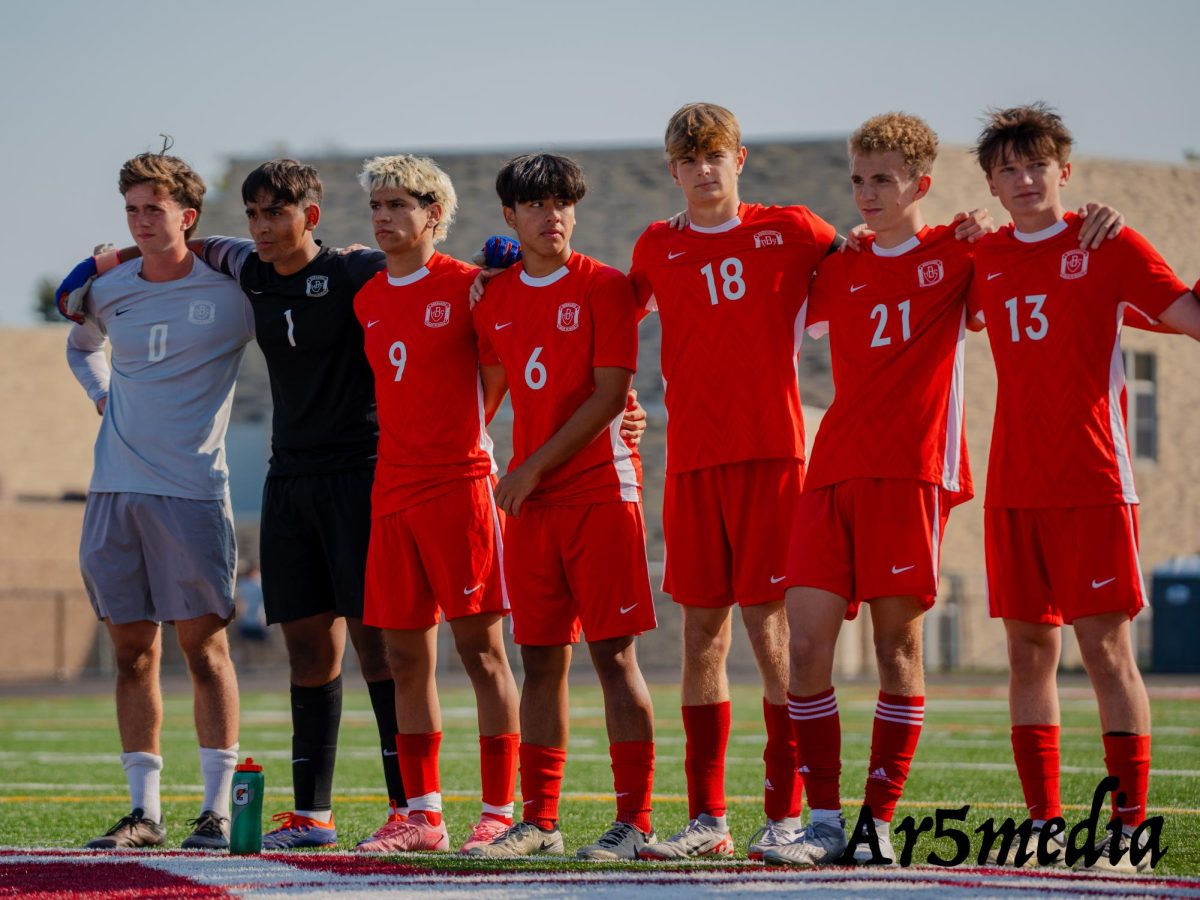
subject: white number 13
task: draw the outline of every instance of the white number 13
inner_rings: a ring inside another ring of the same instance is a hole
[[[1031,340],[1042,340],[1048,332],[1048,319],[1042,311],[1042,307],[1048,295],[1029,295],[1024,298],[1025,303],[1034,307],[1029,312],[1029,318],[1037,325],[1026,325],[1023,330],[1025,335]],[[1014,297],[1006,301],[1004,305],[1009,311],[1011,338],[1013,342],[1018,342],[1021,338],[1021,329],[1018,320],[1018,298]]]

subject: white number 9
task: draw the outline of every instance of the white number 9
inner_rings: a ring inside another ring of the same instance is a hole
[[[397,341],[391,345],[389,352],[389,359],[391,363],[396,369],[394,381],[399,382],[402,378],[406,364],[407,356],[405,344],[401,341]]]

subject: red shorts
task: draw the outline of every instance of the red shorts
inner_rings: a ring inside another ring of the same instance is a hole
[[[663,588],[679,605],[720,609],[735,603],[746,606],[782,600],[785,588],[788,536],[804,478],[804,462],[793,459],[763,459],[703,468],[666,477],[663,514],[665,561]]]
[[[1146,603],[1138,554],[1138,507],[1129,504],[1093,507],[1057,508],[985,508],[985,544],[989,609],[992,617],[1062,626],[1084,616],[1124,611],[1131,619]]]
[[[855,619],[861,603],[875,598],[909,596],[918,597],[926,610],[932,606],[938,589],[941,541],[951,506],[951,496],[941,486],[917,480],[856,478],[804,492],[797,506],[789,553],[787,586],[810,586],[835,593],[849,601],[845,619]]]
[[[636,635],[657,627],[648,575],[644,523],[640,503],[616,501],[592,504],[524,506],[520,515],[506,518],[504,570],[511,598],[515,642],[522,645],[553,646],[576,643],[582,631],[589,642]]]
[[[392,630],[425,629],[437,624],[443,612],[448,621],[485,612],[504,612],[508,604],[501,571],[501,517],[494,505],[490,476],[456,483],[449,492],[426,502],[373,520],[367,562],[363,623]]]

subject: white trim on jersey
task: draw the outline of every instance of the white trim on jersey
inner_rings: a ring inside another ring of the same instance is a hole
[[[799,378],[798,358],[801,351],[804,336],[807,317],[808,297],[806,296],[796,316],[793,326],[793,354],[797,372]],[[821,335],[813,334],[814,339]],[[828,324],[826,321],[825,326],[827,332]]]
[[[941,538],[940,527],[940,493],[935,489],[934,498],[933,519],[931,529],[931,557],[933,580],[936,593],[940,586],[940,542]]]
[[[420,269],[406,276],[396,277],[389,274],[387,276],[388,284],[395,287],[402,287],[411,285],[418,282],[431,273],[427,266],[422,266]]]
[[[1043,241],[1058,235],[1064,231],[1067,227],[1067,220],[1065,218],[1057,220],[1053,225],[1035,232],[1022,232],[1014,227],[1013,233],[1015,238],[1024,243],[1034,243]]]
[[[510,601],[507,589],[504,559],[503,532],[500,523],[500,516],[494,498],[494,488],[489,479],[488,494],[493,520],[494,538],[497,556],[496,563],[498,567],[503,608],[507,611],[511,609]],[[512,623],[510,618],[510,634],[512,629]]]
[[[623,411],[613,419],[609,427],[610,440],[613,456],[613,465],[618,477],[621,493],[621,500],[627,502],[639,502],[640,498],[636,469],[632,461],[633,451],[620,436],[620,428],[624,415]]]
[[[957,492],[961,487],[961,453],[965,413],[964,369],[965,359],[966,308],[961,311],[959,331],[954,356],[954,364],[947,410],[947,422],[942,479],[942,485],[945,489]]]
[[[732,230],[741,224],[740,216],[736,215],[732,219],[715,226],[700,226],[693,223],[689,222],[688,228],[698,233],[705,234],[715,234],[724,233]]]
[[[919,246],[921,242],[918,236],[914,235],[900,244],[890,248],[884,248],[879,246],[877,242],[872,242],[871,248],[874,255],[887,258],[898,257],[903,255]]]
[[[498,471],[498,466],[494,454],[494,442],[487,430],[483,387],[481,379],[477,379],[477,405],[480,431],[479,438],[481,448],[487,455],[490,461],[490,474],[495,475]]]
[[[1129,453],[1129,444],[1122,402],[1126,389],[1124,362],[1120,343],[1121,327],[1125,307],[1130,305],[1123,301],[1117,304],[1116,317],[1116,333],[1110,362],[1108,403],[1109,407],[1110,434],[1120,477],[1124,502],[1135,504],[1139,502],[1136,492],[1132,465]]]
[[[565,277],[569,272],[568,265],[564,265],[547,275],[539,277],[530,276],[523,268],[520,272],[519,276],[522,283],[528,286],[538,288],[550,286]]]

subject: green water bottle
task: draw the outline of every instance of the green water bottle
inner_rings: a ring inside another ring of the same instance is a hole
[[[232,819],[230,835],[230,854],[256,854],[262,851],[262,810],[264,786],[263,767],[254,763],[253,758],[247,757],[246,761],[236,767],[232,783]]]

